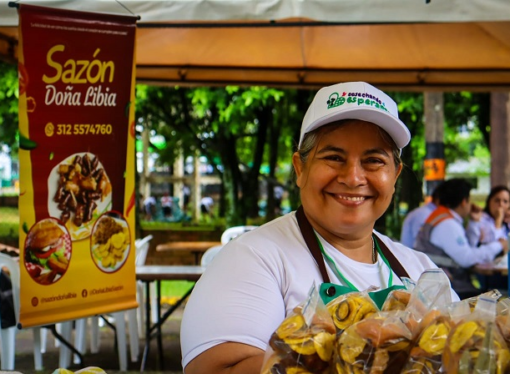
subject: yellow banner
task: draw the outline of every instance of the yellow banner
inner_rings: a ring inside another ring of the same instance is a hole
[[[23,328],[107,313],[136,307],[134,193],[135,184],[134,125],[135,43],[136,17],[68,11],[21,4],[19,9],[20,25],[19,87],[20,175],[20,323]]]

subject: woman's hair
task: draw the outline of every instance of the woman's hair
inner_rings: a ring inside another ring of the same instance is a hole
[[[301,145],[297,151],[299,153],[301,161],[304,165],[307,162],[310,152],[318,143],[323,135],[333,131],[342,126],[354,120],[352,119],[347,119],[345,120],[337,121],[319,128],[304,135]],[[396,169],[402,162],[400,153],[401,151],[387,132],[378,126],[377,127],[384,141],[388,143],[391,147]]]
[[[484,210],[487,214],[493,218],[494,218],[491,213],[490,210],[490,202],[493,197],[497,194],[502,191],[507,191],[510,197],[510,189],[507,187],[503,185],[499,185],[492,188],[486,200]]]

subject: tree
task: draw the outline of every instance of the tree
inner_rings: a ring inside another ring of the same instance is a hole
[[[176,149],[183,149],[185,154],[194,154],[197,150],[208,158],[209,162],[215,167],[223,182],[225,200],[223,206],[229,225],[246,224],[246,218],[258,215],[259,182],[260,172],[267,149],[268,138],[272,140],[271,152],[278,152],[273,145],[280,147],[280,142],[274,142],[274,138],[279,139],[282,132],[275,130],[279,125],[282,129],[289,124],[283,120],[282,109],[279,103],[285,92],[280,90],[257,87],[196,88],[140,87],[137,91],[137,114],[139,121],[165,137],[168,148],[159,152],[164,162],[174,162]],[[275,125],[275,116],[282,122]],[[273,160],[272,165],[276,167]]]
[[[11,151],[11,155],[17,154],[18,144],[16,140],[16,136],[18,129],[18,83],[17,66],[0,61],[0,141],[0,145],[7,145]]]

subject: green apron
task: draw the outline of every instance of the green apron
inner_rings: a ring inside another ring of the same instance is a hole
[[[324,250],[305,214],[302,205],[296,212],[296,216],[299,226],[309,250],[317,263],[324,282],[320,286],[319,293],[324,303],[326,304],[339,296],[352,292],[360,291],[346,279],[338,269],[334,261]],[[390,274],[387,288],[368,293],[370,297],[380,309],[381,309],[389,293],[396,289],[405,289],[405,287],[400,285],[393,285],[393,271],[401,278],[404,277],[410,278],[408,274],[392,253],[380,239],[375,235],[373,235],[377,251],[385,263],[390,269]],[[339,279],[340,279],[348,286],[344,286],[331,283],[325,267],[325,258]]]

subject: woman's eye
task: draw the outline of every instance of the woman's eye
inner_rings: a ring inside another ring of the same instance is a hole
[[[382,160],[378,158],[370,158],[364,161],[367,163],[370,164],[384,164],[386,163]]]
[[[343,161],[343,158],[341,156],[337,155],[328,155],[323,158],[330,161]]]

